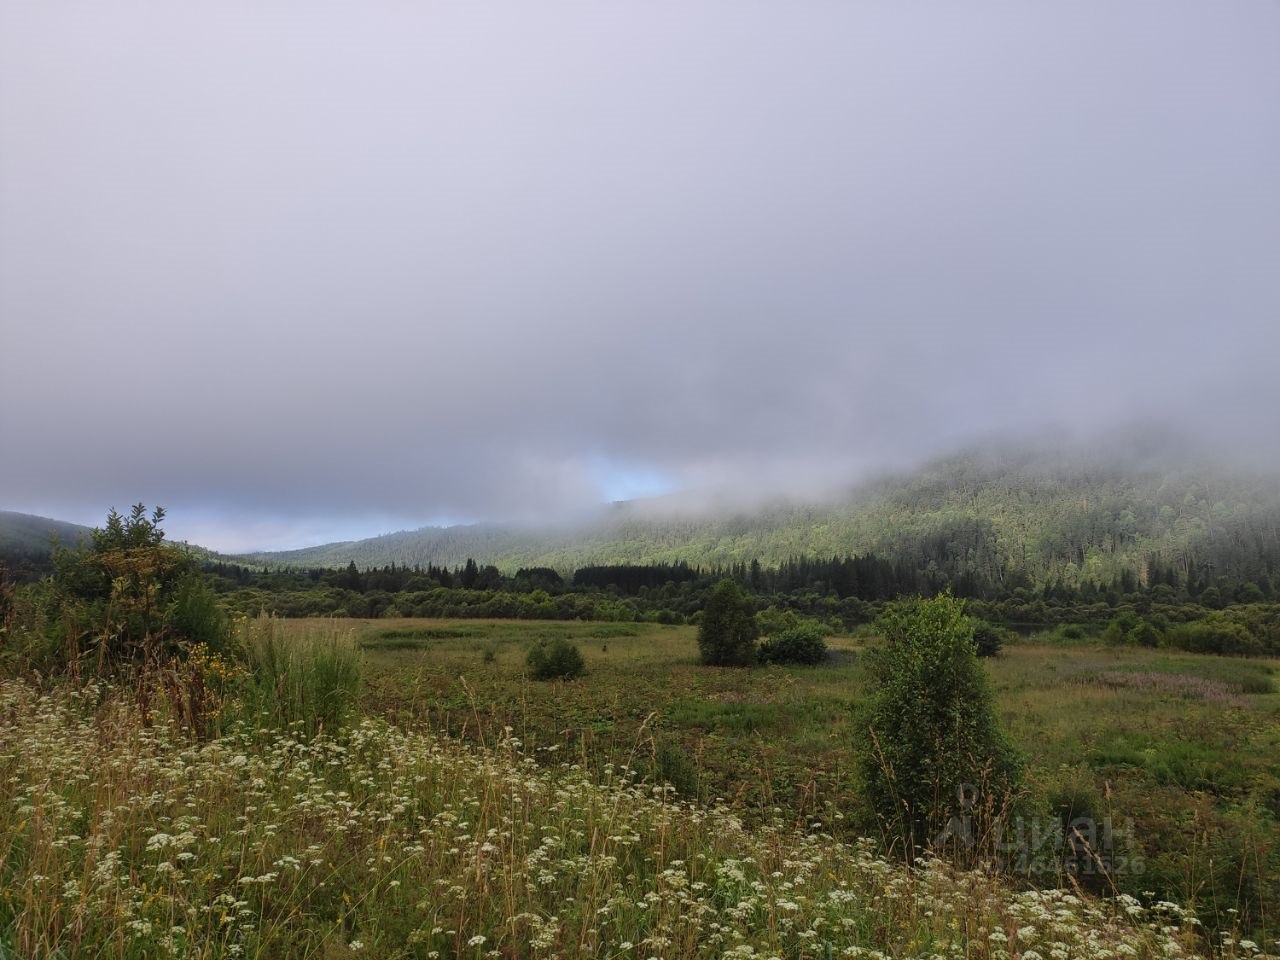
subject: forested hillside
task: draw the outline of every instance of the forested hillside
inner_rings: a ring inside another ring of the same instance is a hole
[[[35,576],[46,569],[54,541],[69,547],[77,545],[81,539],[89,535],[91,529],[80,525],[32,515],[0,510],[0,559],[19,577]]]
[[[591,564],[679,562],[722,567],[758,560],[768,568],[798,556],[829,557],[869,553],[997,592],[1028,586],[1139,585],[1224,578],[1253,582],[1280,572],[1280,486],[1276,474],[1154,458],[1140,462],[1002,448],[940,459],[915,472],[866,485],[827,504],[776,502],[750,510],[665,516],[654,503],[619,504],[589,524],[526,530],[486,524],[401,532],[366,540],[244,558],[255,562],[304,566],[459,565],[470,557],[510,572],[522,567],[549,567],[566,572]]]

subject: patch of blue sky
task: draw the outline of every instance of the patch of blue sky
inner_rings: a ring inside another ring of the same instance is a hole
[[[677,488],[672,479],[662,471],[654,467],[622,462],[601,453],[589,457],[588,467],[591,478],[599,490],[603,501],[612,502],[661,496],[672,492]]]

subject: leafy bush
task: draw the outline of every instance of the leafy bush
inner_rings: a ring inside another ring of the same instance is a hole
[[[1062,770],[1056,781],[1051,783],[1047,797],[1049,812],[1057,824],[1057,836],[1052,838],[1054,849],[1044,852],[1052,854],[1063,870],[1074,878],[1074,882],[1094,891],[1101,890],[1107,879],[1097,868],[1097,857],[1108,852],[1098,848],[1108,840],[1098,834],[1106,819],[1106,809],[1093,777],[1087,769]],[[1118,853],[1123,856],[1131,855],[1122,829],[1108,835],[1112,843],[1126,845]],[[1117,851],[1113,848],[1110,855],[1116,855]]]
[[[87,542],[75,549],[54,548],[52,573],[34,592],[40,608],[24,625],[21,659],[29,666],[45,672],[104,675],[134,668],[164,667],[186,657],[196,646],[220,655],[228,650],[232,636],[229,620],[187,551],[164,541],[162,507],[148,515],[143,504],[136,504],[126,516],[110,510],[105,526],[92,532]]]
[[[707,665],[724,666],[746,666],[755,662],[757,654],[756,644],[759,630],[754,614],[751,601],[731,579],[724,579],[718,583],[706,601],[699,626],[698,643],[702,662]]]
[[[7,675],[34,670],[40,673],[55,673],[66,669],[66,644],[60,633],[49,624],[49,616],[57,610],[49,600],[49,580],[14,588],[10,598],[11,606],[8,612],[8,621],[0,635],[0,672]]]
[[[1162,638],[1161,632],[1149,621],[1143,620],[1129,633],[1129,642],[1137,646],[1148,648],[1154,648],[1159,646]]]
[[[263,727],[284,728],[296,723],[309,735],[322,731],[333,732],[344,726],[352,713],[361,678],[361,662],[358,648],[350,631],[340,630],[333,626],[294,630],[289,637],[281,621],[265,615],[252,620],[243,620],[238,624],[237,641],[247,672],[242,682],[241,701],[246,720]]]
[[[800,624],[783,630],[766,639],[759,647],[759,659],[765,663],[814,665],[823,662],[827,656],[827,648],[824,629],[817,623],[810,622]]]
[[[1162,633],[1155,625],[1129,610],[1124,610],[1117,614],[1108,625],[1102,635],[1103,642],[1113,645],[1126,645],[1153,648],[1161,645]]]
[[[1112,645],[1123,645],[1130,642],[1130,633],[1142,622],[1140,617],[1131,610],[1122,610],[1111,620],[1102,635],[1103,642]]]
[[[772,604],[755,615],[760,633],[767,636],[772,636],[786,630],[810,622],[794,610],[784,609]]]
[[[168,610],[166,620],[171,629],[193,644],[203,644],[210,652],[223,653],[229,651],[233,643],[233,633],[231,620],[218,602],[216,596],[202,576],[193,571],[184,576],[175,586],[173,601]]]
[[[1265,654],[1267,650],[1263,643],[1241,623],[1228,617],[1225,612],[1211,614],[1202,620],[1180,626],[1170,633],[1170,645],[1193,652],[1240,656],[1259,655]]]
[[[1087,770],[1071,770],[1062,772],[1059,779],[1050,786],[1047,799],[1050,811],[1066,829],[1074,820],[1089,819],[1102,821],[1102,806],[1097,788]]]
[[[539,680],[570,680],[583,676],[586,672],[584,660],[577,646],[564,639],[559,639],[548,643],[543,641],[531,648],[527,657],[527,662],[532,678]]]
[[[995,817],[1008,806],[1021,778],[1021,762],[999,728],[993,697],[976,654],[973,625],[960,601],[945,593],[933,599],[911,599],[890,605],[877,623],[884,642],[869,653],[868,697],[862,724],[869,734],[860,763],[865,792],[881,823],[911,858],[931,844],[957,815],[975,814],[986,819],[978,828],[980,836],[988,836]],[[975,787],[980,791],[979,809],[966,807]]]
[[[1009,631],[1003,628],[985,621],[974,621],[974,639],[977,655],[981,657],[994,657],[998,655],[1003,645],[1009,638]]]

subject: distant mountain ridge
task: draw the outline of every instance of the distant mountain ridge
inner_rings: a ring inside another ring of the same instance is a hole
[[[92,532],[90,527],[44,517],[8,511],[0,511],[0,552],[36,556],[48,556],[54,537],[63,546],[73,547]]]
[[[74,547],[90,536],[91,528],[60,520],[10,511],[0,511],[0,560],[9,575],[20,581],[36,580],[48,572],[51,562],[52,547],[55,541],[63,547]]]
[[[492,524],[427,528],[291,551],[250,554],[241,558],[248,562],[295,566],[459,565],[469,558],[512,572],[520,567],[548,566],[565,572],[585,565],[684,561],[702,566],[724,566],[756,560],[771,566],[798,556],[825,557],[872,552],[913,564],[934,563],[956,574],[1037,583],[1109,582],[1125,572],[1141,581],[1151,561],[1184,571],[1193,568],[1243,580],[1280,574],[1280,474],[1151,456],[1124,461],[1089,454],[1008,447],[989,448],[936,460],[915,471],[868,483],[829,503],[773,502],[709,515],[686,512],[664,517],[651,501],[619,504],[578,525],[521,527]]]
[[[295,567],[461,566],[469,557],[511,573],[522,567],[550,567],[566,573],[587,565],[686,562],[706,568],[758,562],[773,567],[790,559],[871,553],[918,568],[935,567],[953,581],[968,576],[984,583],[1075,586],[1090,581],[1104,585],[1125,576],[1143,583],[1153,565],[1179,575],[1224,576],[1238,581],[1270,579],[1280,591],[1280,471],[1224,467],[1207,460],[1163,455],[1122,456],[1004,445],[941,458],[912,471],[867,482],[828,502],[772,500],[705,511],[680,496],[613,504],[582,523],[522,527],[497,523],[425,528],[295,550],[224,556],[193,548],[213,560]],[[74,547],[91,528],[42,517],[0,510],[0,559],[34,574],[47,562],[52,538]]]
[[[54,539],[62,547],[75,547],[92,535],[93,527],[36,515],[10,511],[0,511],[0,556],[20,554],[33,557],[46,557],[50,555]],[[170,541],[201,556],[216,557],[217,552],[183,541]]]

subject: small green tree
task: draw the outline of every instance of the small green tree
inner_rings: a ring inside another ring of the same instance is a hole
[[[974,623],[974,637],[977,655],[981,657],[997,657],[1009,634],[1008,630],[985,621],[977,620]]]
[[[89,542],[74,550],[58,548],[53,555],[54,572],[43,585],[45,648],[39,655],[41,668],[76,672],[85,666],[94,674],[108,673],[123,667],[166,662],[196,643],[205,643],[216,652],[230,642],[229,622],[187,552],[167,542],[160,526],[165,511],[157,507],[149,516],[143,504],[136,504],[126,516],[110,510],[105,527],[93,530]]]
[[[936,842],[957,818],[966,818],[971,839],[986,834],[999,813],[1007,807],[1020,780],[1020,761],[999,728],[993,697],[976,654],[973,622],[964,615],[962,602],[945,593],[933,599],[913,599],[891,604],[876,624],[884,642],[868,656],[869,688],[863,726],[868,734],[860,765],[868,801],[891,837],[902,844],[909,859]]]
[[[698,644],[702,662],[707,665],[722,666],[747,666],[756,662],[758,629],[751,602],[732,579],[724,579],[718,583],[705,603],[698,633]]]

